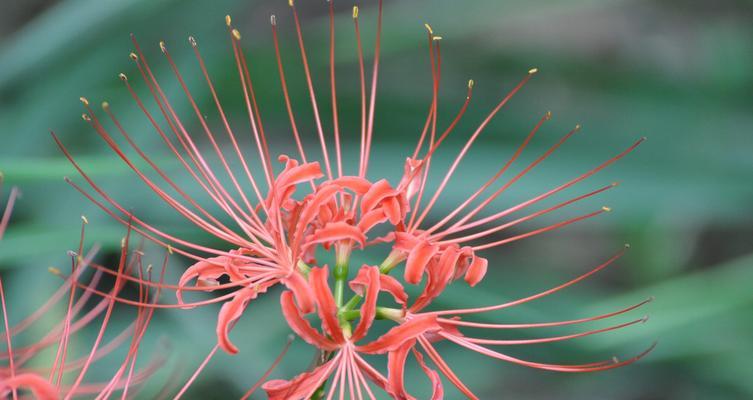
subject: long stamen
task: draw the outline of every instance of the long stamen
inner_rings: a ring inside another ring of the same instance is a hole
[[[337,97],[335,70],[335,35],[334,12],[334,0],[329,0],[329,24],[330,50],[329,54],[330,70],[330,78],[333,125],[338,174],[339,177],[343,176],[343,172],[341,151]]]
[[[307,84],[314,117],[323,155],[325,166],[329,179],[333,179],[331,167],[329,159],[328,151],[320,117],[311,75],[303,39],[301,27],[297,11],[293,1],[289,1],[289,4],[293,12],[294,21],[296,29],[299,46]]]
[[[372,73],[371,88],[369,105],[368,120],[366,132],[366,143],[364,151],[364,161],[363,170],[361,174],[362,177],[366,176],[369,160],[373,133],[375,110],[377,87],[380,56],[383,10],[383,0],[378,0],[378,11],[376,35]]]

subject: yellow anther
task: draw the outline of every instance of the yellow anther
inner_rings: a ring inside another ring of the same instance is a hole
[[[91,117],[87,114],[86,113],[82,114],[82,120],[89,122],[87,121],[91,121]]]
[[[48,272],[49,272],[54,275],[58,276],[62,276],[62,273],[58,268],[50,266],[49,268],[48,266]]]
[[[545,115],[545,119],[547,120],[551,119],[552,115],[552,112],[551,111],[547,111],[547,113]]]
[[[288,0],[288,2],[289,6],[293,7],[294,5],[294,0]]]
[[[468,88],[470,89],[474,87],[475,83],[473,79],[470,79],[468,82]]]
[[[359,12],[359,8],[358,6],[354,6],[353,9],[352,17],[357,20]]]
[[[134,61],[138,61],[138,56],[133,52],[132,51],[129,55],[129,58],[133,60]]]
[[[128,80],[127,76],[123,73],[119,73],[118,76],[122,81],[126,81]]]
[[[197,43],[194,37],[193,36],[189,36],[188,39],[189,43],[194,47],[198,46],[197,45]]]
[[[538,72],[538,68],[533,68],[528,71],[528,74],[534,74]]]
[[[103,101],[101,105],[102,108],[107,111],[108,109],[109,111],[109,102],[105,101]]]
[[[609,207],[604,206],[603,208],[602,206],[602,210],[605,212],[610,212],[612,209]]]
[[[232,22],[231,16],[230,15],[226,15],[225,18],[225,22],[228,27],[231,26]]]
[[[432,40],[437,41],[441,40],[444,38],[441,36],[434,36],[433,35]]]
[[[160,41],[159,44],[160,48],[163,53],[166,53],[167,49],[166,50],[166,45],[164,41]]]
[[[432,36],[433,34],[433,30],[431,26],[427,23],[424,24],[425,27]]]
[[[242,39],[241,38],[241,35],[239,31],[237,29],[233,29],[232,32],[233,36],[238,40]]]
[[[277,24],[276,15],[274,14],[273,13],[270,17],[270,21],[271,25],[276,26]]]
[[[172,246],[168,244],[167,249],[169,254],[173,254],[173,248]]]
[[[81,97],[79,98],[82,103],[86,106],[89,106],[89,102],[87,98],[85,97]]]
[[[89,223],[88,218],[84,215],[82,215],[81,218],[84,224],[88,224]]]

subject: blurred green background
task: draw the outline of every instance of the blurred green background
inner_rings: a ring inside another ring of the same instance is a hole
[[[444,39],[439,127],[447,126],[464,99],[467,79],[476,80],[474,98],[464,120],[437,157],[433,177],[435,183],[467,137],[499,99],[533,66],[541,71],[500,113],[471,152],[430,218],[436,221],[496,171],[545,111],[554,113],[517,165],[518,171],[578,122],[584,130],[495,203],[495,209],[505,208],[590,169],[644,135],[649,139],[635,153],[560,197],[583,193],[618,179],[622,184],[615,190],[514,230],[522,232],[608,205],[615,211],[569,228],[486,252],[491,261],[488,279],[472,290],[460,283],[437,302],[443,307],[491,304],[544,290],[595,266],[629,241],[633,247],[618,266],[552,298],[491,316],[487,320],[530,322],[577,318],[613,310],[656,295],[656,300],[634,316],[651,315],[648,324],[571,342],[509,349],[511,354],[543,361],[573,361],[631,356],[658,339],[658,348],[638,365],[598,374],[570,375],[537,371],[502,363],[446,344],[441,350],[455,370],[482,398],[573,399],[736,399],[753,397],[753,289],[753,113],[753,2],[743,0],[473,1],[385,1],[384,37],[371,175],[398,179],[403,161],[417,139],[432,95],[424,23],[429,22]],[[294,154],[286,112],[281,97],[268,20],[270,13],[277,13],[294,109],[311,154],[316,151],[315,130],[286,1],[96,1],[0,0],[0,172],[24,193],[0,251],[0,267],[10,295],[12,321],[18,321],[42,302],[59,282],[45,271],[48,265],[66,266],[65,250],[76,247],[80,214],[91,220],[87,242],[105,245],[103,257],[111,259],[124,230],[63,182],[63,175],[81,181],[53,143],[48,130],[54,130],[94,176],[116,198],[142,218],[190,238],[207,241],[148,191],[80,118],[82,94],[96,104],[106,99],[139,143],[174,173],[178,182],[189,182],[130,98],[116,74],[126,72],[141,96],[149,97],[127,55],[132,49],[128,33],[136,34],[165,90],[197,138],[203,135],[157,44],[164,39],[212,127],[222,128],[186,38],[195,35],[236,132],[248,133],[242,97],[223,17],[229,12],[242,33],[272,152]],[[187,398],[238,397],[260,376],[283,345],[288,331],[273,295],[254,302],[231,335],[242,351],[238,356],[217,355]],[[216,306],[187,312],[159,312],[151,335],[171,341],[171,365],[183,381],[213,345]],[[342,128],[349,161],[356,159],[359,97],[350,2],[336,1],[338,81]],[[300,11],[326,131],[331,135],[328,84],[325,1],[300,1]],[[313,351],[299,340],[272,377],[291,377],[309,364]],[[363,1],[361,14],[367,55],[373,47],[375,1]],[[169,275],[174,279],[186,261],[175,258]],[[446,399],[461,395],[447,382]],[[162,342],[150,341],[144,351],[156,351]],[[416,393],[426,393],[423,381],[417,379]],[[93,375],[107,370],[107,360]],[[162,254],[151,248],[156,261]]]

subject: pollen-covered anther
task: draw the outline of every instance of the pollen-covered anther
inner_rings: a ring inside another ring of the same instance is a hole
[[[427,30],[429,33],[429,34],[433,35],[434,33],[432,27],[427,23],[424,24],[424,25]]]
[[[109,110],[110,105],[109,102],[105,101],[104,100],[101,104],[101,106],[105,111]]]
[[[169,254],[173,254],[174,251],[172,246],[170,245],[168,245],[167,248]]]
[[[613,187],[619,186],[620,185],[620,181],[614,181],[616,182],[612,182],[611,185]]]
[[[88,122],[91,121],[91,117],[88,114],[84,113],[83,112],[82,116],[81,116],[83,120]]]
[[[64,275],[62,273],[58,268],[50,266],[49,268],[48,266],[48,272],[54,275],[61,277]]]
[[[133,52],[132,51],[129,55],[129,58],[134,61],[138,61],[138,55]]]
[[[624,246],[624,248],[628,249],[632,246],[628,243],[625,243]]]
[[[86,106],[90,105],[89,104],[89,102],[87,98],[82,96],[78,99]]]
[[[649,319],[650,317],[647,315],[645,315],[645,316],[641,318],[641,323],[646,323]]]
[[[125,82],[126,81],[128,80],[127,76],[123,73],[119,73],[118,75],[119,79],[120,79]]]
[[[547,111],[546,115],[545,113],[545,118],[546,120],[550,120],[552,117],[552,113],[551,111]]]
[[[164,41],[160,41],[159,44],[160,48],[163,53],[165,53],[167,52],[166,45]]]
[[[529,68],[528,74],[532,75],[538,72],[538,68],[531,68],[530,70]]]
[[[573,128],[577,131],[579,131],[582,127],[582,125],[580,124],[576,124],[575,128]]]
[[[441,36],[432,36],[432,40],[434,41],[438,41],[443,39],[443,37]]]
[[[472,79],[469,79],[468,82],[468,88],[470,89],[474,87],[475,83],[476,82]]]
[[[610,207],[604,206],[602,207],[602,211],[606,212],[610,212],[613,210]]]
[[[237,29],[233,29],[232,31],[232,35],[238,40],[242,39],[241,38],[241,35],[239,31]]]
[[[66,252],[68,256],[74,258],[78,256],[78,255],[79,254],[72,250],[69,250]]]
[[[81,218],[84,224],[88,224],[89,223],[88,219],[85,215],[81,215]]]
[[[353,8],[352,17],[357,20],[359,12],[359,8],[358,6],[354,6]]]
[[[124,237],[122,238],[121,239],[120,246],[121,248],[125,248],[126,246],[126,238]]]
[[[152,264],[148,264],[146,268],[146,272],[148,273],[152,273],[151,272],[153,268],[153,265]]]
[[[271,14],[270,19],[270,21],[271,25],[276,26],[277,24],[277,19],[275,14]]]
[[[225,18],[225,22],[228,27],[231,26],[232,22],[232,19],[230,15],[226,15]]]
[[[288,3],[290,7],[293,7],[294,5],[294,0],[288,0]]]
[[[194,47],[197,47],[197,43],[194,37],[193,36],[189,36],[188,39],[189,43]]]

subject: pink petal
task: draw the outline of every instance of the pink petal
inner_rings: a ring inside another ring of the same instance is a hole
[[[309,279],[312,290],[317,303],[317,310],[325,331],[335,342],[340,343],[344,342],[344,338],[337,316],[338,309],[336,305],[327,281],[328,275],[328,269],[326,266],[322,268],[315,267],[310,270]]]
[[[298,400],[309,399],[313,393],[331,374],[335,366],[337,366],[340,360],[339,356],[336,357],[324,364],[309,372],[302,373],[290,381],[284,380],[271,380],[265,383],[261,388],[267,392],[268,400]]]
[[[379,274],[379,285],[381,290],[391,294],[396,302],[404,306],[407,301],[407,294],[399,281],[390,275]],[[350,281],[349,285],[354,292],[362,296],[364,295],[364,288],[368,286],[367,270],[368,266],[364,264],[359,271],[358,275],[354,279]]]
[[[439,330],[440,327],[435,316],[428,314],[414,317],[393,328],[376,340],[368,344],[356,347],[358,351],[373,354],[382,354],[390,351],[394,351],[405,342],[413,339],[427,332]]]
[[[379,268],[374,266],[370,267],[365,266],[359,271],[359,275],[364,274],[366,279],[365,285],[366,287],[366,293],[363,304],[361,308],[361,314],[360,321],[352,336],[352,341],[356,342],[364,337],[367,333],[373,322],[376,312],[376,306],[380,288],[380,275]]]
[[[415,340],[411,340],[406,342],[396,350],[388,353],[388,371],[389,393],[393,398],[400,399],[414,399],[405,391],[404,372],[405,364],[408,353],[413,347],[415,344]]]
[[[259,285],[261,286],[251,288],[249,287],[237,291],[233,299],[223,304],[219,313],[216,331],[218,339],[218,343],[223,350],[230,354],[238,354],[238,348],[229,340],[229,331],[237,320],[243,313],[249,302],[257,297],[259,293],[266,292],[269,285]]]
[[[441,379],[437,372],[429,368],[424,361],[423,356],[419,352],[414,350],[413,354],[416,357],[417,361],[427,376],[430,380],[433,391],[432,395],[430,399],[433,400],[439,400],[443,399],[443,387]]]
[[[302,315],[300,311],[296,306],[293,300],[293,293],[286,291],[281,294],[281,303],[283,315],[293,331],[305,341],[310,344],[318,348],[330,351],[339,348],[338,344],[325,337],[318,333]]]
[[[427,241],[422,241],[415,246],[409,254],[406,263],[404,278],[406,282],[413,284],[418,284],[421,280],[427,265],[431,259],[438,251],[438,246],[432,244]]]
[[[306,279],[298,272],[294,271],[288,276],[282,279],[281,281],[286,287],[292,291],[295,296],[295,299],[301,311],[305,314],[309,314],[315,310],[315,302],[313,293]]]
[[[380,203],[385,199],[397,195],[397,193],[384,178],[373,184],[367,193],[363,195],[361,202],[361,212],[364,213],[374,209]]]
[[[470,266],[467,271],[465,276],[465,280],[469,285],[473,287],[483,279],[487,271],[488,265],[488,260],[482,257],[474,256]]]

